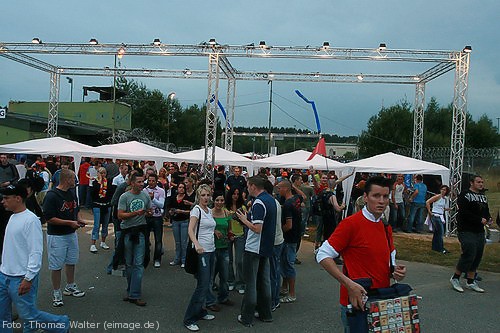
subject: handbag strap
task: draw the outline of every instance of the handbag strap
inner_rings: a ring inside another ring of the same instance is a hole
[[[201,207],[197,206],[197,207],[199,211],[199,216],[196,233],[196,239],[198,239],[198,237],[201,221]]]
[[[384,225],[385,232],[388,245],[389,251],[390,270],[390,278],[392,278],[392,273],[394,272],[395,268],[392,261],[391,252],[392,252],[391,249],[389,236],[388,229],[388,225]]]

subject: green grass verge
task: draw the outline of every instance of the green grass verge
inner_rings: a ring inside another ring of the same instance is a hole
[[[444,255],[438,252],[431,250],[431,243],[432,235],[426,235],[423,236],[410,234],[402,234],[396,233],[394,237],[395,246],[397,250],[397,258],[402,260],[427,263],[432,264],[449,267],[455,267],[461,252],[459,241],[455,238],[445,238],[445,246],[451,253]],[[500,273],[500,243],[486,245],[483,257],[479,269],[480,270],[496,272]]]

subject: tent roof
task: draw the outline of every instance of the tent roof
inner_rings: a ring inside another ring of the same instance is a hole
[[[300,150],[295,151],[254,161],[254,166],[262,167],[283,168],[306,169],[312,166],[317,170],[341,170],[345,169],[346,165],[331,159],[316,154],[310,161],[306,161],[311,156],[311,152]]]
[[[111,144],[99,146],[92,149],[92,156],[97,157],[125,159],[131,159],[135,160],[140,159],[145,159],[158,161],[163,160],[170,160],[175,158],[175,154],[137,141],[130,141],[115,144]]]
[[[251,165],[252,161],[244,157],[238,153],[226,150],[217,146],[215,148],[215,164],[232,165],[242,165],[247,167]],[[179,161],[186,161],[186,162],[202,164],[204,161],[205,152],[205,148],[201,148],[201,149],[175,154],[175,158]]]
[[[345,166],[360,169],[356,171],[369,172],[392,173],[415,174],[441,174],[449,171],[449,169],[439,164],[424,161],[389,152],[364,159],[347,163]]]
[[[0,145],[0,151],[7,153],[23,153],[32,154],[55,155],[74,155],[75,153],[86,152],[93,149],[93,147],[74,141],[60,137],[53,137],[49,138],[36,139],[12,144]]]

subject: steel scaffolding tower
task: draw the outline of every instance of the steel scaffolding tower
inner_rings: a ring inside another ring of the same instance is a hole
[[[465,135],[467,112],[467,103],[468,77],[470,62],[470,50],[468,53],[465,48],[456,62],[455,79],[455,83],[453,107],[452,131],[450,157],[450,184],[451,190],[450,194],[451,202],[450,206],[451,210],[450,219],[447,226],[448,232],[454,234],[456,230],[457,199],[461,188],[465,143]]]
[[[215,151],[216,141],[217,119],[217,107],[219,83],[219,53],[214,47],[214,51],[209,56],[208,92],[206,112],[206,124],[205,147],[205,155],[203,169],[203,175],[213,181],[214,175],[212,168],[215,164]],[[214,103],[209,103],[212,98],[214,99]]]
[[[58,105],[59,101],[60,79],[60,74],[59,69],[50,73],[50,92],[49,103],[48,120],[47,133],[48,137],[53,137],[57,136],[58,118]]]
[[[418,159],[422,159],[424,123],[424,116],[425,94],[425,82],[420,82],[416,84],[415,102],[414,109],[414,119],[413,142],[412,157]]]

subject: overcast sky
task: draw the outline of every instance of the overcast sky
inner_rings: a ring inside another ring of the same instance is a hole
[[[468,100],[468,110],[476,120],[484,113],[496,123],[500,113],[500,67],[497,62],[500,51],[500,2],[492,0],[479,2],[458,0],[430,1],[387,0],[383,1],[336,1],[332,0],[310,1],[281,0],[225,1],[125,1],[80,1],[56,0],[34,1],[2,1],[2,18],[0,22],[0,42],[30,42],[33,37],[38,37],[45,42],[87,43],[90,38],[97,38],[100,43],[151,43],[155,37],[167,44],[197,44],[215,37],[220,44],[242,45],[265,40],[268,45],[292,46],[319,45],[328,40],[332,46],[356,48],[375,48],[382,42],[392,49],[460,50],[466,45],[472,45]],[[403,85],[290,83],[274,82],[273,126],[288,126],[302,129],[317,130],[311,108],[295,95],[294,90],[298,89],[308,98],[316,102],[323,132],[341,135],[357,135],[365,128],[369,117],[377,114],[382,105],[389,106],[404,100],[414,103],[415,87]],[[365,62],[265,60],[230,59],[236,69],[249,70],[345,73],[357,72],[376,73],[384,72],[398,74],[418,73],[428,68],[420,64],[400,63],[387,67]],[[10,100],[47,101],[49,97],[49,75],[4,58],[0,56],[0,105],[7,105]],[[269,107],[269,86],[264,82],[239,82],[237,84],[235,120],[237,126],[267,126]],[[182,105],[202,104],[207,95],[207,82],[199,80],[161,79],[140,79],[150,88],[156,88],[167,94],[173,90]],[[204,58],[170,57],[125,57],[122,61],[123,66],[131,68],[208,69],[208,61]],[[434,95],[442,106],[452,103],[454,72],[450,72],[428,84],[426,88],[426,102]],[[51,56],[42,59],[57,65],[113,66],[113,58]],[[83,85],[112,85],[112,78],[74,77],[74,101],[81,100]],[[70,87],[63,76],[61,80],[60,101],[70,101]],[[220,87],[225,92],[225,82]]]

